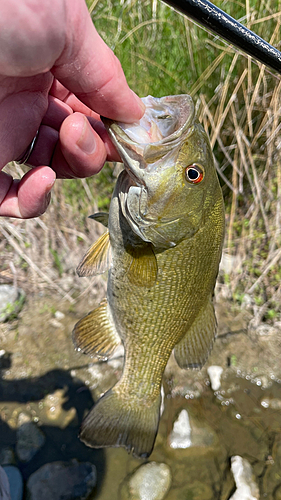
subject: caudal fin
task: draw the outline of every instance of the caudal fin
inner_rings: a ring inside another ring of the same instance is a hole
[[[79,438],[87,445],[94,448],[111,447],[124,447],[135,456],[141,458],[147,458],[152,452],[157,433],[160,413],[160,397],[150,406],[144,405],[141,400],[136,404],[129,399],[123,399],[115,392],[113,388],[106,393],[96,404],[92,409],[83,422]]]

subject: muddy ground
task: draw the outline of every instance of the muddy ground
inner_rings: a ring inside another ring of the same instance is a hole
[[[165,404],[155,448],[149,460],[168,464],[172,474],[172,483],[166,500],[228,500],[236,489],[230,466],[230,458],[235,455],[240,455],[251,463],[261,499],[278,500],[281,496],[281,326],[261,324],[258,328],[249,327],[253,322],[252,312],[222,299],[216,306],[218,322],[218,335],[215,345],[206,365],[201,371],[186,371],[178,368],[172,355],[167,367],[164,378]],[[26,482],[30,475],[46,463],[59,460],[91,461],[97,468],[98,483],[90,498],[101,500],[121,500],[125,477],[143,462],[132,458],[122,449],[92,450],[80,442],[77,436],[82,418],[97,399],[118,380],[122,371],[122,356],[103,363],[75,351],[71,339],[71,332],[75,323],[95,305],[84,298],[73,305],[59,297],[44,294],[40,297],[28,297],[18,318],[0,325],[1,372],[0,391],[0,453],[10,448]],[[22,415],[36,423],[45,436],[45,443],[30,460],[23,460],[18,448],[18,430]],[[172,449],[169,438],[175,421],[182,408],[188,411],[192,429],[192,445],[185,449]],[[206,369],[212,365],[220,365],[223,369],[220,390],[213,392]]]

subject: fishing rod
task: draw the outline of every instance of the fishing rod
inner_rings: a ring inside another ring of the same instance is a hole
[[[281,74],[281,52],[243,25],[207,0],[163,0],[169,5],[181,12],[216,34],[265,65]]]

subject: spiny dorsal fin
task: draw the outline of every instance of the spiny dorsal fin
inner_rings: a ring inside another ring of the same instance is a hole
[[[175,358],[179,366],[184,369],[191,368],[201,368],[204,364],[212,347],[216,332],[216,328],[217,324],[215,314],[212,298],[210,297],[206,305],[201,310],[191,327],[181,341],[175,346],[174,351]]]
[[[157,261],[151,245],[149,244],[143,247],[130,247],[128,252],[131,256],[132,260],[128,270],[128,276],[130,281],[133,285],[146,287],[150,287],[154,285],[156,281],[157,277]]]
[[[88,217],[102,224],[106,227],[108,227],[108,224],[109,214],[104,212],[98,212]]]
[[[108,310],[106,299],[101,302],[99,307],[92,311],[78,322],[75,326],[72,333],[73,342],[76,349],[80,349],[83,353],[93,355],[95,354],[107,358],[111,355],[121,342],[118,334],[115,329]]]
[[[77,268],[77,273],[79,277],[91,276],[101,274],[109,269],[111,262],[111,253],[109,236],[109,232],[107,230],[90,248],[80,263]]]

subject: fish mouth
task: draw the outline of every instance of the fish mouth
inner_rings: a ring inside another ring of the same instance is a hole
[[[165,165],[166,157],[168,157],[170,165],[178,151],[181,144],[192,132],[195,112],[192,98],[188,95],[183,94],[175,96],[167,96],[160,98],[156,98],[149,96],[142,99],[146,107],[145,113],[139,122],[128,124],[113,121],[106,118],[102,118],[104,125],[124,164],[124,166],[132,180],[137,185],[145,185],[145,173],[154,171],[159,169],[159,160],[161,160],[161,167]]]

